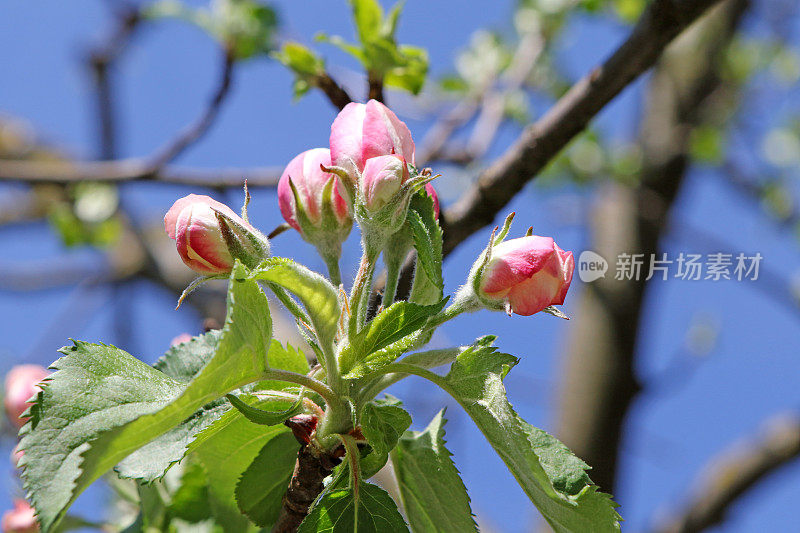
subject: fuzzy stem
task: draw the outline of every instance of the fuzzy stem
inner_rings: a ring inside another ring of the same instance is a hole
[[[323,257],[329,272],[329,277],[333,285],[337,287],[341,284],[341,276],[339,263],[339,259],[338,255],[329,254],[325,254]]]
[[[364,323],[368,305],[369,298],[368,298],[376,263],[377,258],[380,252],[379,247],[377,250],[365,243],[364,250],[357,275],[353,285],[350,299],[351,313],[349,324],[349,336],[351,340]]]

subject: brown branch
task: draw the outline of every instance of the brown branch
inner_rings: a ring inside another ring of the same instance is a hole
[[[156,152],[148,167],[148,174],[152,176],[162,168],[183,153],[186,149],[205,135],[219,112],[222,104],[230,89],[233,69],[235,62],[235,58],[232,51],[226,50],[223,57],[220,79],[217,88],[205,109],[199,118],[165,146]]]
[[[448,253],[469,236],[492,222],[501,209],[579,133],[585,129],[591,119],[627,86],[654,64],[669,43],[684,29],[719,0],[655,0],[648,7],[628,38],[611,57],[578,82],[540,119],[526,129],[518,140],[493,164],[487,169],[457,203],[447,210],[444,217],[447,228],[443,250]]]
[[[376,76],[372,74],[368,74],[368,98],[376,100],[380,102],[384,102],[384,88],[383,81],[382,77]]]
[[[696,533],[721,523],[730,509],[735,506],[742,496],[774,472],[800,457],[800,416],[794,413],[777,417],[769,421],[761,434],[749,442],[744,442],[734,446],[725,451],[708,466],[698,479],[693,497],[676,517],[663,526],[654,529],[660,533]]]
[[[139,158],[122,160],[77,162],[60,161],[0,160],[0,181],[65,184],[83,181],[123,182],[147,180],[192,186],[222,188],[242,185],[246,178],[250,187],[275,187],[282,171],[278,168],[224,169],[191,169],[176,167],[165,167],[153,173],[147,161]]]
[[[283,497],[281,512],[277,522],[271,533],[295,533],[306,516],[311,505],[323,489],[323,481],[341,460],[335,457],[319,456],[313,454],[309,445],[303,445],[298,453],[298,458],[287,490]]]
[[[637,186],[627,187],[618,183],[607,183],[599,196],[590,225],[592,238],[588,247],[613,263],[621,253],[640,254],[647,258],[659,251],[671,211],[690,165],[688,139],[693,127],[703,122],[702,113],[721,81],[717,75],[717,61],[736,29],[747,6],[747,0],[728,0],[701,22],[693,32],[688,32],[665,54],[654,73],[647,92],[647,106],[639,133],[643,162]],[[628,280],[607,276],[585,286],[577,313],[581,319],[576,321],[564,359],[556,433],[563,442],[592,467],[592,479],[605,491],[614,492],[626,416],[642,388],[635,372],[636,347],[640,342],[640,323],[646,309],[646,292],[649,285],[643,276]]]
[[[316,77],[314,81],[315,86],[319,88],[327,96],[331,103],[339,109],[343,109],[348,103],[352,102],[352,98],[327,72]]]

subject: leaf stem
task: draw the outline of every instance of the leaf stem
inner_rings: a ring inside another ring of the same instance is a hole
[[[364,242],[364,250],[356,277],[353,286],[350,300],[351,310],[351,314],[349,324],[349,338],[352,340],[365,321],[369,298],[369,289],[371,288],[375,265],[380,249],[377,249]]]
[[[308,376],[301,374],[295,372],[277,369],[269,369],[262,375],[263,379],[272,379],[294,383],[301,385],[319,394],[325,401],[328,405],[337,404],[342,404],[338,396],[332,388],[324,383]]]

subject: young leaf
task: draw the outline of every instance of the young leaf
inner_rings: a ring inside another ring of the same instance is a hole
[[[452,365],[449,373],[443,378],[428,371],[417,372],[439,385],[452,395],[470,416],[512,473],[528,496],[556,533],[580,531],[615,532],[620,531],[620,517],[610,495],[599,492],[586,473],[588,467],[552,436],[530,425],[520,418],[507,400],[503,380],[509,369],[516,364],[517,359],[484,343],[461,353]]]
[[[169,511],[175,516],[190,523],[195,523],[210,519],[212,515],[209,506],[209,495],[208,482],[204,467],[198,462],[186,465],[182,474],[179,488],[173,493],[169,507]]]
[[[438,532],[442,533],[478,531],[472,516],[469,497],[458,471],[451,458],[451,453],[445,448],[444,433],[445,420],[441,411],[435,417],[423,432],[406,432],[392,452],[391,457],[406,515],[412,530],[418,532]]]
[[[376,316],[367,327],[360,331],[340,356],[341,371],[346,374],[352,370],[355,365],[363,360],[368,359],[363,363],[366,367],[375,368],[379,365],[388,363],[397,358],[403,352],[398,352],[392,356],[388,353],[381,353],[379,357],[376,353],[391,345],[416,332],[424,325],[428,318],[440,312],[447,301],[443,299],[439,304],[427,306],[406,302],[396,302]]]
[[[288,259],[275,257],[266,260],[250,274],[252,279],[267,281],[278,285],[295,294],[305,306],[317,336],[321,344],[331,344],[337,331],[340,309],[337,290],[322,276]]]
[[[373,39],[377,37],[383,23],[383,11],[381,5],[375,0],[351,0],[357,32],[361,43],[366,46],[370,44]]]
[[[411,416],[399,406],[399,402],[383,401],[369,402],[363,407],[360,419],[362,432],[373,450],[361,460],[362,475],[366,479],[378,472],[386,464],[390,452],[395,446],[401,436],[408,428],[412,421]]]
[[[266,444],[272,439],[285,434],[290,434],[288,428],[281,425],[273,426],[263,426],[254,424],[248,420],[238,411],[234,409],[229,411],[215,423],[200,434],[190,446],[189,453],[205,467],[208,482],[209,506],[216,523],[227,533],[239,533],[246,530],[249,521],[242,515],[236,502],[235,491],[240,478]]]
[[[51,530],[74,500],[85,488],[129,454],[183,421],[204,405],[233,390],[261,378],[266,370],[265,354],[271,338],[271,324],[266,297],[255,282],[246,279],[246,270],[238,264],[232,273],[228,296],[228,314],[215,355],[188,385],[178,382],[121,350],[110,346],[76,342],[73,347],[62,349],[65,356],[53,364],[56,371],[32,408],[30,422],[23,428],[20,449],[25,451],[26,462],[23,474],[25,485],[45,533]]]
[[[301,410],[302,399],[299,399],[287,409],[279,411],[265,411],[253,406],[233,394],[229,394],[225,396],[237,410],[251,422],[257,424],[270,426],[279,424],[288,418],[300,412]]]
[[[187,383],[193,379],[197,374],[212,358],[217,348],[222,333],[221,330],[212,330],[202,335],[194,337],[187,342],[171,347],[153,366],[168,376],[178,381]]]
[[[236,500],[240,510],[244,514],[260,527],[271,527],[277,520],[280,513],[283,494],[288,486],[297,457],[299,446],[297,441],[291,433],[283,433],[268,441],[242,475],[235,489]]]
[[[412,197],[407,222],[412,230],[414,245],[417,252],[417,266],[412,287],[410,301],[423,304],[432,304],[438,302],[442,297],[444,284],[441,271],[442,267],[442,231],[435,216],[433,201],[423,190]]]
[[[386,491],[370,483],[362,483],[359,488],[357,501],[354,492],[351,488],[335,490],[323,496],[301,524],[298,533],[393,533],[408,532],[408,528],[395,503]]]

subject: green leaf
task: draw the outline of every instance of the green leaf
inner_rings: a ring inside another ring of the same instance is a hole
[[[31,420],[22,430],[20,448],[25,451],[25,487],[38,514],[44,532],[50,531],[78,495],[91,483],[131,453],[185,420],[203,406],[229,392],[262,377],[266,370],[265,354],[271,338],[271,324],[267,299],[256,283],[246,278],[246,269],[238,264],[232,272],[228,295],[228,313],[216,354],[188,385],[179,382],[112,346],[75,342],[74,346],[61,350],[66,355],[54,363],[55,372],[31,409]]]
[[[425,370],[415,372],[438,384],[454,397],[470,416],[512,473],[528,496],[556,533],[578,531],[615,532],[620,530],[616,505],[609,495],[599,492],[597,486],[592,484],[586,471],[588,467],[552,436],[530,425],[520,418],[507,400],[503,380],[507,372],[518,362],[515,357],[500,352],[485,343],[463,351],[452,365],[450,371],[444,378]]]
[[[440,411],[423,432],[407,432],[400,440],[397,446],[392,452],[391,457],[406,515],[412,530],[416,532],[435,532],[448,533],[452,531],[466,532],[471,531],[478,532],[477,527],[472,517],[469,497],[458,471],[451,458],[451,453],[445,448],[443,411]]]
[[[283,433],[269,440],[242,475],[235,489],[236,498],[240,511],[260,527],[271,527],[277,520],[281,511],[282,498],[289,484],[297,457],[299,446],[297,441],[291,433]]]
[[[411,415],[399,406],[399,402],[379,401],[367,403],[362,409],[360,420],[362,432],[373,450],[360,461],[363,479],[369,478],[376,473],[386,464],[390,452],[396,445],[401,436],[409,427],[412,421]]]
[[[120,477],[134,479],[149,483],[162,478],[169,469],[184,457],[189,444],[197,434],[219,418],[230,406],[221,398],[204,406],[179,425],[156,438],[147,444],[136,450],[114,468]],[[219,342],[221,332],[217,330],[193,338],[189,341],[170,348],[168,352],[157,361],[154,367],[177,381],[187,383],[201,370],[213,356]]]
[[[209,495],[208,482],[204,467],[198,462],[187,464],[184,469],[178,489],[173,493],[169,507],[169,511],[175,516],[190,523],[196,523],[213,518],[209,506]]]
[[[305,307],[307,311],[315,332],[321,344],[332,344],[337,331],[339,318],[341,312],[337,290],[326,278],[288,259],[275,257],[266,260],[256,269],[251,274],[252,279],[266,281],[277,285],[295,294]]]
[[[261,425],[273,426],[281,423],[285,420],[301,411],[302,399],[298,399],[292,406],[285,410],[279,411],[265,411],[252,406],[238,397],[231,394],[226,395],[226,397],[236,409],[240,412],[251,422]]]
[[[360,483],[357,501],[354,492],[350,488],[335,490],[325,495],[313,508],[311,512],[301,524],[298,533],[388,533],[408,532],[408,528],[395,503],[386,491],[370,483]]]
[[[273,339],[270,344],[269,350],[267,354],[267,358],[270,368],[285,370],[305,375],[310,371],[307,359],[303,352],[288,344],[284,346],[278,341]],[[281,381],[271,380],[268,380],[257,383],[256,390],[279,390],[296,389],[298,385]]]
[[[384,81],[387,86],[403,89],[417,96],[422,89],[426,80],[429,66],[429,60],[427,52],[424,48],[405,45],[400,45],[397,50],[401,58],[401,62],[396,66],[386,72]]]
[[[351,341],[349,346],[343,350],[340,356],[341,371],[347,375],[358,363],[362,363],[355,375],[366,369],[373,369],[392,361],[400,355],[402,351],[383,350],[393,345],[400,347],[403,343],[395,344],[420,330],[427,320],[441,311],[447,300],[443,300],[435,305],[421,305],[404,301],[395,303],[380,313],[363,329]]]
[[[378,37],[383,23],[383,11],[377,0],[351,0],[355,23],[359,39],[364,46],[368,46],[374,38]]]
[[[433,200],[423,191],[417,193],[412,199],[407,221],[412,231],[414,246],[417,252],[417,265],[409,301],[424,304],[434,304],[442,299],[444,284],[441,271],[443,258],[442,247],[442,231],[435,216]]]
[[[289,429],[282,425],[270,426],[256,425],[249,421],[236,409],[230,410],[215,423],[200,434],[190,446],[190,454],[205,467],[208,482],[209,506],[217,524],[221,526],[226,533],[239,533],[247,527],[248,521],[241,513],[236,502],[235,493],[237,483],[263,447],[272,439],[280,435],[289,433]]]
[[[197,374],[212,358],[217,348],[222,334],[222,330],[212,330],[202,335],[193,337],[187,342],[172,347],[152,366],[177,381],[189,383]]]

